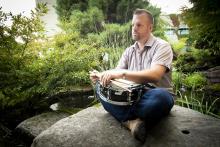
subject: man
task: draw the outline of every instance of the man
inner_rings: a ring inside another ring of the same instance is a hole
[[[119,106],[108,103],[104,101],[100,100],[104,108],[129,129],[136,139],[144,142],[146,137],[147,131],[157,122],[163,117],[167,115],[170,111],[174,104],[173,98],[169,91],[172,91],[171,80],[171,66],[173,55],[172,50],[169,44],[165,41],[161,39],[155,37],[151,34],[153,27],[154,20],[151,13],[143,9],[138,9],[133,13],[132,26],[132,37],[136,42],[131,46],[126,49],[121,58],[116,69],[127,69],[125,70],[111,70],[100,73],[96,71],[90,72],[90,79],[94,82],[100,79],[100,83],[104,86],[108,85],[112,79],[126,79],[138,83],[152,83],[158,88],[151,89],[145,92],[141,98],[135,105],[129,106]]]

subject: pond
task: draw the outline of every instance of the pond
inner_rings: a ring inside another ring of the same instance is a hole
[[[12,146],[12,147],[16,146],[23,147],[29,146],[31,145],[17,138],[13,132],[15,127],[22,121],[26,119],[44,112],[53,111],[57,111],[66,112],[70,114],[70,115],[75,113],[92,105],[97,102],[94,97],[90,96],[93,95],[93,91],[94,90],[90,89],[89,90],[73,91],[75,92],[60,93],[51,97],[46,97],[48,104],[46,110],[44,104],[41,111],[39,107],[37,111],[33,109],[31,111],[28,107],[28,110],[24,108],[26,106],[16,108],[16,110],[11,110],[11,114],[8,110],[5,115],[1,116],[0,129],[0,136],[1,134],[0,141],[0,147],[8,147]],[[20,108],[20,113],[15,113],[15,111],[19,111]],[[2,125],[1,122],[5,122]],[[7,115],[11,115],[12,116],[7,116]]]

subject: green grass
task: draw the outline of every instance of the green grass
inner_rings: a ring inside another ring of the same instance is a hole
[[[192,90],[189,94],[183,94],[179,91],[177,91],[178,96],[179,96],[176,101],[176,104],[184,107],[198,111],[204,114],[205,114],[218,118],[220,118],[220,115],[218,114],[216,114],[216,108],[217,110],[216,102],[220,100],[220,98],[215,98],[215,99],[211,101],[207,99],[205,99],[205,96],[203,92],[202,95],[202,96],[196,92]]]

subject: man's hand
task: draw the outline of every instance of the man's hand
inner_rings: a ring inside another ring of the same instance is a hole
[[[90,78],[93,83],[94,83],[99,80],[100,80],[101,85],[105,87],[106,86],[110,83],[112,79],[121,78],[122,78],[124,73],[123,71],[111,70],[106,71],[102,72],[101,73],[95,70],[93,71],[88,72],[90,73]]]
[[[98,81],[100,77],[101,72],[100,74],[98,71],[94,70],[93,71],[89,71],[90,77],[90,81],[91,79],[92,83],[96,83],[96,81]]]
[[[105,71],[100,74],[101,76],[100,77],[100,81],[102,85],[102,86],[106,86],[110,83],[112,79],[122,78],[123,77],[123,73],[125,72],[114,70],[107,70],[109,71]]]

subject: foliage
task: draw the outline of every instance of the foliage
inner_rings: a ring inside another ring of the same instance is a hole
[[[31,14],[31,18],[25,17],[27,16],[22,16],[22,14],[16,15],[12,15],[12,13],[4,13],[0,8],[0,24],[1,22],[0,31],[0,40],[1,38],[0,46],[1,52],[0,57],[1,70],[8,71],[12,69],[18,69],[22,68],[22,63],[27,61],[28,59],[30,62],[29,58],[26,58],[28,45],[30,42],[36,39],[43,37],[41,33],[43,32],[43,28],[42,23],[40,20],[40,16],[46,11],[46,8],[43,8],[42,5],[38,5],[38,6],[35,10],[36,12],[32,11]],[[11,26],[6,25],[6,22],[10,20],[10,18],[12,22]],[[6,62],[9,61],[10,63]]]
[[[201,96],[199,94],[193,91],[190,91],[192,92],[188,95],[183,94],[183,96],[179,91],[180,99],[179,97],[176,101],[176,104],[181,106],[184,107],[198,111],[204,114],[210,115],[217,118],[220,118],[220,114],[217,109],[217,105],[216,104],[218,100],[219,102],[219,98],[214,99],[216,100],[211,101],[207,99],[205,99],[205,95],[202,95],[200,99],[199,97]]]
[[[50,41],[53,44],[50,44],[51,47],[49,53],[47,52],[43,53],[41,59],[44,70],[45,68],[44,74],[40,77],[44,79],[39,86],[43,91],[39,91],[40,93],[44,93],[48,95],[53,95],[62,91],[66,91],[71,90],[78,86],[89,85],[90,81],[88,75],[88,71],[92,69],[97,67],[100,63],[99,64],[99,59],[101,55],[101,50],[99,51],[91,44],[83,44],[84,40],[81,40],[78,34],[76,33],[74,34],[59,34],[54,37],[54,40]],[[36,62],[39,63],[39,61]]]
[[[131,36],[130,38],[131,32],[130,23],[128,23],[123,25],[117,24],[105,24],[104,27],[104,31],[100,32],[99,34],[95,34],[93,33],[88,35],[88,38],[89,42],[97,42],[99,45],[99,47],[103,47],[103,51],[105,51],[102,58],[103,60],[101,70],[111,69],[115,67],[120,57],[125,48],[131,45],[133,41],[132,42]]]
[[[41,15],[41,11],[36,13],[32,11],[32,17],[28,18],[22,15],[14,16],[11,14],[7,14],[1,11],[2,16],[1,18],[2,24],[9,19],[9,16],[12,17],[12,26],[10,27],[5,25],[1,26],[1,38],[3,41],[1,42],[0,77],[1,81],[0,86],[1,87],[0,94],[0,102],[1,106],[0,110],[5,109],[8,107],[12,107],[18,104],[25,103],[30,100],[33,101],[37,96],[39,98],[38,102],[41,102],[41,96],[48,96],[64,91],[71,90],[77,86],[89,85],[90,83],[88,72],[90,70],[98,67],[102,50],[97,50],[95,43],[85,44],[86,40],[82,38],[78,32],[61,33],[55,36],[51,39],[41,38],[42,36],[40,32],[43,31],[43,27],[40,22],[39,17]],[[16,41],[19,36],[20,42]]]
[[[189,90],[195,90],[193,91],[204,89],[204,88],[207,84],[207,81],[205,77],[202,73],[198,72],[196,72],[189,74],[185,74],[181,72],[175,71],[172,74],[172,79],[174,86],[174,88],[175,92],[176,92],[180,90],[181,91],[185,91],[188,89]],[[186,87],[187,89],[185,89]]]
[[[174,63],[174,66],[178,69],[176,70],[181,71],[185,73],[188,72],[192,73],[193,72],[197,71],[206,70],[216,65],[217,63],[217,57],[212,55],[208,49],[206,50],[201,50],[190,48],[192,49],[185,50],[185,52],[180,54],[177,59]]]
[[[216,0],[208,1],[210,0],[191,0],[189,1],[193,3],[193,8],[184,8],[183,11],[183,17],[185,21],[191,29],[191,33],[190,33],[192,37],[195,42],[195,47],[201,49],[209,49],[210,53],[214,56],[220,57],[220,25],[219,27],[220,19],[220,11],[219,9],[220,1]]]
[[[204,75],[200,73],[196,72],[191,74],[190,74],[186,76],[187,77],[183,80],[183,84],[187,87],[193,89],[199,89],[204,87],[207,83],[207,81]]]
[[[177,41],[172,43],[171,44],[173,49],[175,53],[177,53],[179,56],[181,53],[181,52],[184,48],[185,47],[187,38],[182,38]]]
[[[77,0],[56,0],[56,5],[55,10],[56,8],[56,12],[58,15],[59,19],[63,21],[67,21],[69,20],[72,13],[72,11],[77,10],[83,11],[87,9],[88,5],[88,4],[87,0],[79,0],[81,1]]]
[[[100,32],[103,28],[103,24],[102,26],[104,20],[102,12],[95,7],[93,7],[84,12],[82,12],[78,10],[74,10],[72,15],[70,17],[70,21],[68,22],[63,22],[61,25],[61,26],[64,30],[65,31],[69,33],[70,32],[72,33],[77,31],[82,35],[84,36],[89,33],[96,33]]]
[[[142,9],[147,7],[149,4],[149,2],[148,1],[134,0],[130,1],[132,0],[126,1],[128,0],[120,0],[122,1],[118,1],[116,8],[116,22],[120,23],[124,23],[129,21],[130,19],[131,21],[132,15],[134,10],[138,8],[142,8]]]
[[[104,18],[105,22],[110,23],[120,23],[120,24],[129,22],[131,20],[132,16],[134,10],[138,8],[148,9],[152,13],[155,18],[155,24],[157,24],[158,18],[160,13],[160,9],[151,5],[150,6],[148,1],[136,0],[132,0],[126,1],[128,0],[94,0],[84,1],[68,0],[57,0],[57,5],[56,7],[57,13],[61,19],[62,20],[69,22],[70,19],[75,10],[82,11],[87,11],[92,8],[96,7],[103,12],[101,13],[104,14]]]
[[[29,72],[28,73],[27,66],[37,57],[36,50],[32,50],[29,45],[34,42],[40,38],[43,38],[43,26],[40,20],[40,16],[47,12],[45,4],[38,4],[35,11],[31,11],[31,18],[21,15],[23,14],[13,15],[10,13],[5,13],[0,8],[0,41],[1,39],[0,46],[0,67],[1,81],[0,85],[1,91],[1,95],[0,99],[2,108],[5,104],[9,105],[13,105],[18,102],[24,101],[29,95],[23,91],[28,87],[28,85],[34,84],[30,81],[33,74],[34,77],[35,73]],[[11,26],[6,25],[6,22],[11,20]]]
[[[176,71],[172,73],[172,77],[174,86],[174,90],[177,98],[176,100],[176,104],[185,107],[198,111],[202,113],[210,115],[215,117],[220,118],[220,115],[218,107],[219,98],[218,97],[214,97],[211,95],[203,91],[206,91],[207,83],[206,79],[204,77],[201,73],[185,74],[184,73]]]
[[[131,34],[131,30],[130,23],[128,23],[123,25],[117,24],[105,24],[104,26],[104,30],[98,34],[90,34],[89,33],[88,38],[97,38],[96,40],[100,42],[103,47],[126,47],[132,44]]]
[[[170,14],[169,16],[172,22],[174,29],[174,31],[178,39],[180,38],[180,36],[178,32],[180,24],[179,15],[175,14]]]
[[[115,23],[126,23],[131,20],[132,16],[134,10],[138,8],[146,8],[148,5],[149,4],[148,1],[134,0],[130,1],[132,0],[126,1],[128,0],[109,0],[105,1],[101,0],[89,0],[89,7],[98,7],[101,11],[102,9],[103,14],[105,14],[105,18],[106,22]]]
[[[181,73],[183,72],[173,71],[172,74],[172,80],[175,93],[183,87],[183,79],[185,78],[185,74]]]
[[[166,23],[160,18],[161,10],[161,9],[156,7],[149,4],[145,9],[146,9],[151,12],[154,18],[154,23],[153,34],[156,36],[166,40],[165,33],[165,27]]]

